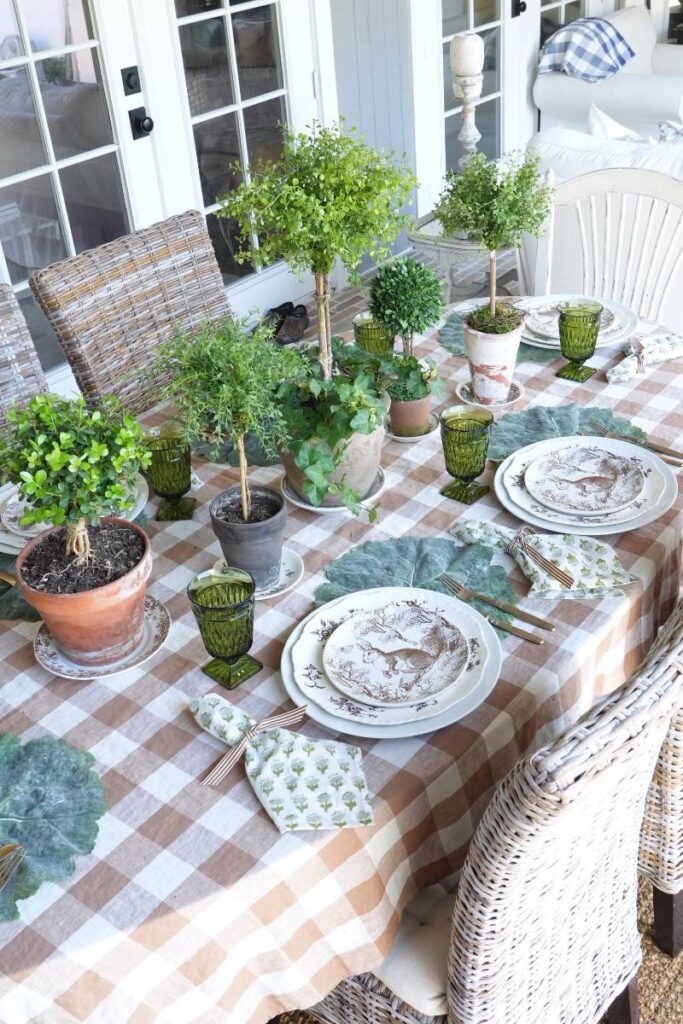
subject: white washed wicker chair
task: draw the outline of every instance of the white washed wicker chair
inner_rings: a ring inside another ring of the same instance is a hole
[[[6,413],[13,404],[26,402],[36,394],[47,392],[48,384],[41,366],[22,311],[10,285],[0,283],[0,427],[6,423]]]
[[[654,937],[658,947],[671,956],[676,956],[683,947],[683,705],[679,704],[661,749],[648,795],[640,843],[639,865],[641,873],[652,881],[654,888]],[[662,660],[672,655],[683,662],[683,601],[669,619],[659,635],[648,660],[658,658]]]
[[[630,1024],[637,1019],[636,973],[642,956],[636,918],[638,845],[646,795],[661,744],[680,696],[681,680],[678,670],[660,657],[646,663],[624,686],[594,707],[578,724],[548,748],[520,761],[498,788],[472,840],[455,899],[450,935],[442,928],[443,949],[425,958],[425,944],[407,942],[401,932],[410,913],[404,914],[391,954],[376,974],[364,974],[346,980],[306,1013],[324,1024],[596,1024],[606,1010],[614,1024]],[[434,1014],[425,1013],[425,996],[415,997],[420,970],[430,974],[441,959],[441,994],[432,1003]],[[417,1012],[408,1000],[422,1003]]]

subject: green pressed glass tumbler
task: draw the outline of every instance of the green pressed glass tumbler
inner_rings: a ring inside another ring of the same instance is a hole
[[[146,439],[152,457],[148,472],[155,493],[162,499],[156,517],[158,521],[171,521],[191,518],[197,501],[192,498],[182,498],[191,488],[191,446],[180,437],[166,435]]]
[[[444,487],[440,492],[444,496],[454,499],[466,504],[472,504],[490,490],[487,485],[473,483],[475,479],[484,471],[489,443],[490,430],[494,419],[493,414],[487,410],[455,406],[444,411],[440,416],[442,442],[447,472],[453,477],[455,482]]]
[[[394,347],[394,338],[390,335],[382,324],[368,313],[362,313],[353,318],[354,339],[357,345],[369,353],[381,356],[389,356]]]
[[[582,364],[594,354],[600,326],[600,318],[604,307],[598,301],[586,301],[584,302],[564,302],[559,304],[559,332],[561,353],[568,361],[566,366],[556,373],[557,377],[577,382],[585,382],[597,371]]]
[[[264,666],[248,654],[253,641],[254,600],[255,586],[253,577],[243,569],[227,567],[221,571],[210,570],[197,574],[188,585],[187,592],[205,648],[213,660],[203,667],[203,671],[213,679],[230,689],[252,676]]]

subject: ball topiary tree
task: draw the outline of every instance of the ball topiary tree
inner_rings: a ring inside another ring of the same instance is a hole
[[[447,184],[434,210],[446,234],[463,233],[470,239],[480,241],[489,253],[490,288],[489,307],[491,320],[496,317],[496,253],[499,248],[520,245],[524,234],[538,236],[549,213],[552,190],[541,180],[538,157],[528,156],[521,161],[514,154],[499,162],[488,161],[482,153],[474,154],[460,171],[451,171],[446,175]]]
[[[443,307],[442,286],[435,273],[424,264],[407,257],[394,260],[380,267],[370,286],[370,313],[382,323],[391,336],[398,335],[402,336],[404,355],[413,356],[413,333],[426,330],[438,320]]]
[[[406,163],[396,163],[392,154],[377,151],[352,130],[344,131],[342,123],[326,127],[315,122],[307,131],[299,134],[285,128],[281,161],[249,168],[241,186],[222,198],[218,215],[235,219],[239,225],[242,247],[235,259],[262,267],[282,258],[296,271],[310,270],[314,274],[321,364],[324,379],[331,378],[332,360],[328,278],[337,258],[352,275],[367,252],[376,260],[387,255],[388,245],[412,219],[403,212],[416,181]]]

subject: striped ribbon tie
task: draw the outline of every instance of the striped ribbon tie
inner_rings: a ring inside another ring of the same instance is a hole
[[[242,758],[248,745],[260,732],[275,728],[291,726],[297,724],[303,720],[307,709],[305,705],[296,707],[289,711],[266,718],[256,723],[245,732],[238,744],[231,748],[212,768],[202,781],[202,785],[216,786],[223,779]]]

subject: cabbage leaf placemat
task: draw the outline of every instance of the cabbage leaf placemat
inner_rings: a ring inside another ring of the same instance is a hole
[[[501,462],[511,454],[532,443],[554,437],[595,434],[591,421],[599,422],[610,431],[640,439],[646,439],[646,433],[625,418],[616,416],[610,409],[572,403],[558,407],[538,406],[517,412],[506,413],[495,422],[491,430],[488,458],[492,461]]]

